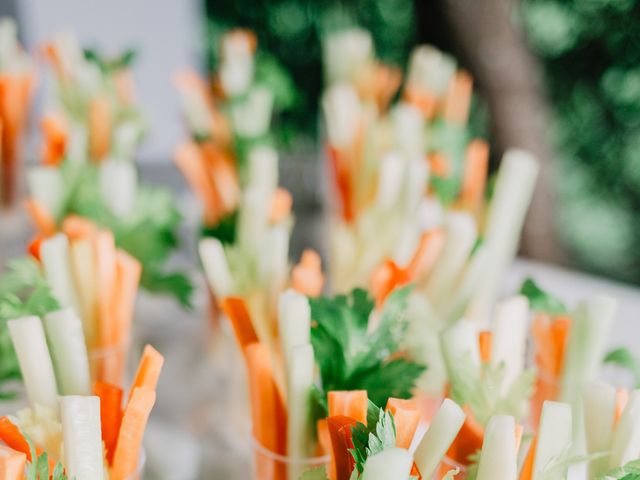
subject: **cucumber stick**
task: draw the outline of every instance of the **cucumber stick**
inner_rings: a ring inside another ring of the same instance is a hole
[[[57,413],[58,405],[58,395],[54,371],[42,324],[39,318],[34,316],[29,316],[8,321],[8,326],[13,345],[17,355],[28,398],[32,407],[38,405],[50,408]]]
[[[548,467],[552,462],[568,452],[572,441],[572,410],[568,404],[558,402],[544,401],[538,433],[537,445],[535,455],[532,480],[562,480],[566,478],[567,466],[549,471]]]
[[[95,250],[91,239],[78,239],[71,243],[70,248],[70,254],[71,266],[75,282],[80,312],[86,344],[90,348],[97,346],[98,340],[98,291],[96,261]]]
[[[70,309],[66,309],[48,313],[44,319],[46,335],[57,381],[58,389],[61,395],[91,395],[91,385],[87,351],[80,318]]]
[[[234,288],[232,275],[227,261],[222,243],[218,239],[212,238],[203,238],[199,243],[199,253],[207,280],[212,291],[220,300],[232,294]]]
[[[69,248],[69,243],[67,238],[63,233],[58,233],[42,242],[40,253],[45,276],[48,282],[54,296],[63,307],[70,307],[79,311],[77,298],[71,268]]]
[[[307,297],[294,290],[290,289],[280,294],[278,301],[278,321],[279,335],[283,354],[287,359],[290,354],[293,347],[307,345],[310,341],[310,329],[311,315],[309,303]]]
[[[614,387],[604,382],[594,381],[586,386],[583,396],[584,419],[587,453],[593,454],[610,451],[614,425],[616,408],[616,392]],[[609,455],[591,460],[589,467],[590,478],[597,478],[609,471]]]
[[[65,468],[69,477],[78,480],[103,480],[105,476],[103,461],[103,454],[100,417],[100,398],[95,396],[73,396],[62,396],[60,402],[64,449]]]
[[[440,408],[434,417],[428,429],[417,448],[414,455],[415,461],[424,479],[431,479],[440,463],[462,426],[465,420],[465,413],[456,403],[449,399],[445,399]]]
[[[502,415],[497,415],[489,419],[485,432],[478,468],[476,480],[517,480],[517,453],[515,431],[515,421],[512,416]]]

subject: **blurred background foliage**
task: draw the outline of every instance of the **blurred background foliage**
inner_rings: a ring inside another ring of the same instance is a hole
[[[592,271],[640,283],[640,116],[640,0],[524,0],[522,7],[522,21],[532,47],[543,63],[547,89],[554,118],[549,132],[550,140],[555,148],[555,188],[558,193],[559,205],[556,218],[558,232],[573,260]]]
[[[574,264],[595,272],[640,284],[640,148],[640,0],[513,0],[513,24],[523,30],[543,69],[552,117],[547,134],[554,149],[552,177],[559,205],[549,216]],[[432,42],[445,51],[456,51],[456,43],[444,18],[437,18],[447,0],[430,0],[423,4],[418,0],[298,0],[205,0],[207,16],[207,58],[209,69],[215,69],[220,35],[231,27],[248,27],[256,32],[259,42],[258,77],[276,91],[276,107],[280,112],[275,121],[275,129],[282,143],[294,151],[314,147],[319,117],[318,102],[323,87],[321,40],[325,33],[358,24],[372,32],[377,55],[384,61],[404,68],[412,47],[420,40]],[[472,134],[487,137],[487,109],[484,101],[476,95],[471,121]]]

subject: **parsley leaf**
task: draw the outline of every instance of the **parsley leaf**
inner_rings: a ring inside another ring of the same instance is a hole
[[[603,361],[606,363],[612,364],[621,368],[629,371],[633,377],[636,387],[640,387],[640,359],[633,354],[628,348],[620,347],[607,353]]]
[[[113,58],[107,58],[94,49],[87,48],[83,50],[85,60],[96,64],[104,74],[116,72],[130,67],[137,55],[135,51],[136,50],[128,49],[118,56]]]
[[[30,458],[36,460],[28,463],[25,474],[25,478],[28,480],[69,480],[67,475],[65,474],[63,465],[58,461],[55,465],[53,472],[50,472],[48,455],[45,451],[39,455],[36,454],[36,450],[33,441],[26,435],[24,435],[29,447],[30,453]]]
[[[378,327],[372,332],[368,333],[369,319],[375,303],[363,289],[354,289],[349,296],[339,295],[333,298],[325,297],[310,299],[312,318],[311,340],[320,372],[323,393],[312,398],[326,397],[326,392],[334,390],[368,390],[369,398],[376,404],[385,405],[389,397],[409,398],[415,383],[426,367],[411,360],[397,355],[402,339],[407,327],[406,312],[408,298],[411,288],[407,287],[394,292],[387,300],[380,315]],[[319,418],[327,415],[326,407],[316,404],[315,411]]]
[[[623,466],[612,470],[605,475],[596,480],[640,480],[640,459],[631,461]]]
[[[381,452],[396,445],[396,429],[393,417],[391,413],[376,406],[373,402],[369,401],[367,413],[367,425],[359,423],[352,427],[352,440],[354,447],[350,451],[355,461],[355,467],[352,476],[353,479],[359,479],[364,469],[364,465],[368,457]]]
[[[520,291],[520,293],[528,298],[530,305],[530,309],[535,312],[540,312],[554,315],[567,313],[568,310],[561,300],[547,292],[543,290],[535,283],[533,279],[529,278],[523,282]]]

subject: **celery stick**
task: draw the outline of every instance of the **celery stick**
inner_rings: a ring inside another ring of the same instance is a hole
[[[546,468],[569,451],[572,440],[572,417],[571,406],[564,403],[545,401],[543,405],[537,440],[532,480],[562,480],[566,478],[567,466],[561,468],[551,469]]]
[[[594,381],[587,385],[583,394],[584,418],[587,452],[589,454],[608,452],[611,447],[616,407],[616,392],[614,387],[604,382]],[[607,472],[609,463],[609,455],[590,461],[589,467],[590,477],[595,479]]]
[[[510,150],[505,153],[500,167],[488,216],[485,233],[485,243],[489,249],[489,259],[484,278],[472,301],[471,308],[471,317],[475,320],[482,322],[488,321],[496,297],[501,287],[505,271],[515,256],[524,219],[531,200],[539,168],[537,160],[530,153],[520,150]]]
[[[402,157],[396,153],[392,152],[383,157],[380,163],[378,175],[378,184],[376,200],[376,206],[384,210],[392,208],[397,204],[397,200],[401,192],[404,169],[404,162]]]
[[[40,252],[44,273],[50,287],[54,296],[63,307],[70,307],[79,312],[77,297],[71,269],[68,238],[63,234],[59,233],[42,242]]]
[[[272,192],[278,187],[278,157],[277,153],[273,148],[263,146],[252,149],[249,154],[248,164],[248,188],[255,188],[267,192]]]
[[[447,240],[446,244],[439,259],[427,281],[426,292],[435,308],[439,307],[441,303],[447,300],[458,277],[469,257],[477,236],[477,231],[475,221],[469,214],[456,212],[448,215],[445,221]]]
[[[239,137],[250,138],[259,138],[267,134],[269,130],[272,114],[274,100],[272,90],[263,86],[258,85],[251,88],[242,101],[236,101],[231,103],[231,119],[234,131]]]
[[[609,467],[614,468],[621,467],[628,462],[636,459],[640,457],[640,390],[634,390],[631,394],[619,421],[618,422],[613,433],[611,445],[611,451],[609,461]]]
[[[323,94],[322,103],[329,143],[336,148],[348,148],[351,144],[361,124],[362,106],[357,93],[354,87],[345,83],[340,83],[332,86]]]
[[[399,102],[393,109],[391,116],[393,126],[395,143],[404,155],[408,158],[419,158],[422,154],[424,143],[424,137],[425,133],[423,129],[424,122],[422,112],[415,106],[406,102]]]
[[[289,366],[287,388],[288,413],[287,434],[287,455],[295,461],[288,464],[288,479],[298,479],[304,470],[306,466],[294,460],[306,458],[311,454],[311,447],[310,400],[310,393],[313,385],[314,365],[314,354],[312,346],[307,343],[306,345],[294,346],[289,350],[288,359]]]
[[[263,245],[265,232],[268,227],[269,210],[272,192],[262,188],[248,187],[243,194],[239,211],[237,236],[238,242],[245,254],[252,255],[257,255]]]
[[[29,168],[27,175],[27,182],[31,196],[42,205],[49,209],[50,213],[56,218],[60,217],[65,199],[65,187],[63,178],[59,170],[56,168],[41,166]]]
[[[496,415],[490,419],[485,430],[484,438],[477,473],[476,480],[516,480],[517,476],[517,452],[515,434],[515,422],[513,416],[501,415]]]
[[[464,319],[443,331],[441,335],[441,346],[445,363],[450,376],[460,368],[473,368],[474,372],[469,372],[468,375],[480,375],[480,357],[478,337],[478,333],[475,325]],[[466,358],[471,361],[460,362]]]
[[[76,314],[70,309],[66,309],[46,314],[44,320],[46,335],[56,376],[58,388],[61,395],[91,395],[91,386],[87,350],[80,320]]]
[[[286,359],[292,348],[305,345],[310,342],[310,326],[311,316],[309,303],[307,297],[293,290],[290,289],[280,294],[278,302],[278,326],[282,352]]]
[[[421,158],[415,159],[415,158],[408,161],[406,168],[405,179],[403,193],[404,208],[407,213],[413,219],[416,211],[419,206],[421,200],[424,196],[424,185],[428,184],[429,174],[428,166]]]
[[[269,228],[266,233],[266,237],[264,243],[261,247],[261,253],[258,258],[258,266],[261,283],[266,289],[274,307],[277,301],[277,296],[285,287],[287,280],[289,267],[288,262],[289,240],[289,232],[287,227],[283,225],[277,225]]]
[[[362,475],[362,480],[407,480],[411,471],[413,460],[411,455],[407,450],[394,447],[382,451],[367,458]]]
[[[456,286],[450,298],[443,302],[441,308],[444,311],[443,316],[449,324],[459,320],[463,315],[475,290],[477,289],[487,263],[488,257],[488,249],[484,246],[480,246],[470,259],[461,275],[461,279]]]
[[[199,243],[199,253],[207,280],[210,287],[214,294],[220,299],[230,296],[233,292],[233,278],[229,268],[222,243],[218,239],[212,238],[202,238]]]
[[[120,160],[108,160],[101,165],[99,172],[99,181],[102,197],[111,211],[116,217],[125,218],[131,215],[134,210],[138,183],[137,172],[135,167],[132,162]]]
[[[430,426],[418,446],[414,455],[415,461],[424,479],[431,479],[442,459],[457,435],[465,420],[465,413],[456,403],[449,399],[445,399],[431,422]]]
[[[70,261],[77,293],[81,317],[85,339],[88,348],[92,348],[97,345],[98,325],[97,311],[98,305],[98,292],[96,266],[95,252],[92,239],[79,239],[70,244]]]
[[[53,367],[46,341],[43,327],[39,317],[29,316],[8,321],[7,323],[12,341],[19,363],[28,398],[32,407],[38,405],[50,408],[57,412],[58,402],[58,395]]]
[[[520,294],[500,302],[496,306],[492,325],[491,360],[492,365],[497,366],[503,363],[505,371],[502,393],[506,393],[514,381],[522,372],[524,367],[529,313],[528,299]]]
[[[77,480],[100,480],[104,479],[103,452],[101,434],[100,411],[100,398],[95,396],[73,396],[61,396],[60,404],[64,446],[64,452],[65,466],[68,476]]]

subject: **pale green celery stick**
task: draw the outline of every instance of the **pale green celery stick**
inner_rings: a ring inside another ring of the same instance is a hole
[[[199,243],[199,253],[207,280],[210,288],[216,296],[220,300],[233,294],[234,286],[233,277],[228,265],[223,245],[218,239],[212,238],[202,238]]]
[[[99,291],[97,280],[96,267],[94,257],[95,252],[93,242],[90,238],[75,240],[70,246],[70,257],[71,269],[74,277],[84,334],[86,343],[89,348],[97,346],[98,338],[98,325],[97,310]]]
[[[105,201],[109,209],[116,217],[124,219],[131,215],[134,211],[138,183],[138,179],[136,167],[131,161],[121,160],[107,160],[100,166],[99,173],[99,185],[101,190],[101,194]]]
[[[314,367],[314,353],[311,344],[293,347],[289,352],[288,359],[289,365],[287,386],[288,412],[287,435],[287,455],[295,460],[307,458],[311,452],[310,397],[311,389],[313,385]],[[294,461],[288,465],[289,479],[298,479],[305,469],[305,465]]]
[[[295,347],[309,344],[310,340],[310,328],[311,316],[309,303],[306,296],[294,290],[290,289],[279,295],[278,304],[278,322],[279,334],[282,352],[286,355]]]
[[[496,306],[491,328],[492,333],[491,350],[491,364],[495,367],[504,364],[504,378],[501,394],[505,394],[524,369],[529,312],[529,304],[527,298],[521,295],[517,295],[499,302]]]
[[[27,173],[27,182],[31,196],[42,205],[48,208],[52,215],[57,218],[63,213],[62,210],[64,206],[65,196],[65,189],[64,180],[58,168],[42,166],[37,166],[29,169]]]
[[[65,467],[69,477],[78,480],[104,480],[104,455],[101,434],[100,411],[100,398],[95,396],[73,396],[61,396],[60,404],[64,450]]]
[[[537,440],[532,480],[562,480],[566,478],[567,470],[566,466],[550,472],[546,468],[560,457],[568,452],[571,446],[572,438],[572,413],[570,405],[558,402],[545,401],[543,405]]]
[[[609,467],[614,468],[621,467],[629,461],[637,459],[640,455],[640,390],[634,390],[631,394],[627,403],[613,433],[611,445],[611,453],[609,459]]]
[[[478,466],[476,480],[516,480],[517,476],[517,453],[515,431],[515,419],[511,416],[499,415],[490,418],[485,431],[481,453]]]
[[[435,309],[439,309],[444,301],[450,298],[451,292],[459,275],[463,271],[477,237],[477,228],[474,218],[467,213],[455,212],[447,215],[445,222],[447,241],[439,259],[430,275],[426,285],[426,292]]]
[[[43,327],[39,317],[30,316],[11,320],[7,323],[14,348],[17,355],[25,386],[32,409],[37,405],[50,408],[57,412],[58,404],[58,395],[54,370],[46,341]]]
[[[76,312],[80,311],[78,302],[71,268],[69,248],[69,243],[66,235],[59,233],[41,242],[40,254],[45,276],[48,283],[54,296],[63,307],[72,307]]]
[[[461,275],[461,279],[457,284],[450,298],[443,302],[441,307],[444,311],[443,316],[449,324],[453,323],[462,318],[475,290],[478,288],[488,261],[488,249],[483,244],[477,250],[468,262]]]
[[[434,417],[428,429],[417,448],[414,455],[415,461],[424,479],[431,479],[442,459],[457,435],[465,420],[465,413],[456,403],[449,399],[445,399],[440,408]]]
[[[482,323],[488,320],[496,298],[502,285],[504,274],[515,256],[523,223],[532,197],[539,168],[538,161],[530,153],[520,150],[508,150],[503,157],[497,179],[485,229],[485,243],[489,250],[489,258],[486,271],[470,305],[469,317]]]
[[[407,480],[409,476],[413,463],[413,459],[410,453],[404,449],[394,447],[378,453],[367,458],[362,475],[362,480]]]
[[[583,396],[584,419],[587,453],[593,454],[606,452],[610,451],[613,432],[616,407],[616,392],[614,387],[602,381],[594,381],[586,385]],[[589,466],[589,472],[590,478],[597,478],[609,471],[609,455],[607,454],[601,457],[591,460]]]
[[[248,163],[248,183],[247,188],[257,189],[266,192],[272,192],[278,187],[278,157],[277,152],[271,147],[265,146],[261,146],[252,149],[249,154]]]
[[[58,388],[61,395],[91,395],[91,385],[87,350],[81,322],[77,315],[70,309],[65,309],[46,314],[44,320],[45,331],[56,376]]]

